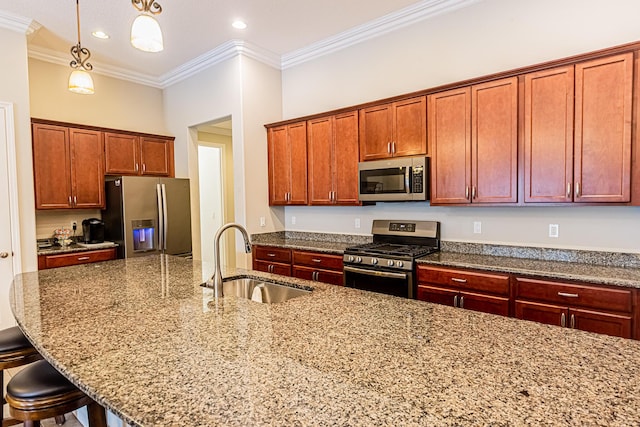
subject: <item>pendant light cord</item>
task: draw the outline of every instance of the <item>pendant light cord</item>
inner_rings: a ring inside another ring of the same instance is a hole
[[[78,41],[78,45],[82,44],[81,43],[80,36],[80,25],[79,6],[79,0],[76,0],[77,19],[77,27]]]

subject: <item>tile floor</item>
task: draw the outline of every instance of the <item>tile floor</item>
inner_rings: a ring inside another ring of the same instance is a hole
[[[5,389],[6,385],[12,376],[18,372],[24,367],[16,367],[5,370],[4,375],[4,382],[2,390],[3,394]],[[82,424],[77,420],[73,414],[66,414],[66,422],[64,423],[64,427],[82,427]],[[51,419],[43,420],[42,427],[57,427],[55,421],[52,417]],[[3,405],[3,413],[4,417],[9,417],[9,410],[8,405]],[[16,427],[22,427],[24,424],[17,424]]]

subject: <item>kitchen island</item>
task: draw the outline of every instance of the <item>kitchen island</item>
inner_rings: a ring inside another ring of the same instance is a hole
[[[640,342],[562,328],[263,273],[238,270],[224,273],[228,278],[246,275],[315,288],[313,294],[270,305],[228,296],[215,302],[211,290],[199,285],[211,272],[209,266],[176,257],[151,256],[27,273],[15,277],[11,292],[11,305],[19,325],[42,354],[82,390],[133,426],[172,426],[347,425],[351,426],[488,425],[497,426],[532,425],[591,425],[614,426],[637,425],[640,421]]]

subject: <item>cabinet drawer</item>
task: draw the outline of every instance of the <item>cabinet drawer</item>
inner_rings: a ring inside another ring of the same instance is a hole
[[[603,310],[623,312],[632,312],[632,290],[606,288],[604,287],[556,282],[524,278],[516,278],[516,287],[515,294],[516,298],[549,302],[570,306],[576,306],[593,308]]]
[[[504,275],[483,273],[459,270],[418,266],[418,280],[419,284],[431,284],[444,285],[450,288],[465,290],[474,290],[499,295],[509,296],[509,275]]]
[[[61,267],[96,262],[116,259],[116,248],[110,248],[108,249],[64,254],[54,255],[43,255],[44,262],[41,264],[39,261],[39,266],[43,265],[44,269]]]
[[[297,251],[293,251],[293,264],[307,266],[329,270],[342,271],[343,267],[343,258],[340,256],[313,252]]]
[[[336,285],[343,286],[344,283],[342,271],[338,272],[334,271],[324,270],[305,267],[293,266],[293,276],[297,278],[308,280],[316,281]]]
[[[291,265],[287,264],[276,263],[268,262],[269,261],[254,260],[253,265],[253,269],[256,270],[286,276],[291,276]]]
[[[276,247],[264,246],[254,246],[253,248],[255,259],[260,260],[283,263],[291,263],[291,250],[289,249]]]

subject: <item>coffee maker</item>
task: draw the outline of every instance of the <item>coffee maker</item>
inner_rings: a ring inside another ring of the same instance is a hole
[[[104,223],[102,220],[95,218],[89,218],[82,221],[83,238],[83,242],[87,244],[104,243],[105,228]]]

